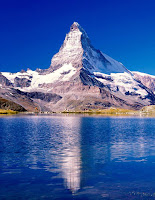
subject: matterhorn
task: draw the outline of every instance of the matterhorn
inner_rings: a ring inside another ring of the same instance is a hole
[[[76,22],[71,25],[69,33],[66,36],[64,41],[58,53],[53,56],[50,67],[47,69],[37,69],[36,71],[28,70],[15,73],[5,72],[1,72],[0,77],[0,97],[23,107],[26,111],[35,111],[36,108],[38,111],[49,112],[76,111],[92,110],[96,109],[98,110],[113,107],[137,110],[145,106],[155,104],[155,99],[154,90],[144,83],[142,73],[129,71],[124,65],[98,50],[93,47],[87,34],[83,28]],[[155,77],[146,74],[150,81],[155,85]]]

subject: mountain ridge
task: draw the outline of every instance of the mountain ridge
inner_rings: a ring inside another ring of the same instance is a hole
[[[81,26],[76,21],[71,25],[69,33],[66,36],[64,41],[58,53],[53,56],[50,67],[46,70],[38,69],[35,71],[30,70],[19,72],[13,74],[5,72],[1,72],[0,79],[1,88],[10,87],[14,88],[14,90],[19,90],[26,96],[39,106],[40,110],[49,111],[58,111],[84,109],[102,109],[113,106],[114,107],[118,107],[130,109],[140,109],[144,106],[155,104],[155,96],[151,87],[147,87],[145,83],[137,77],[136,73],[133,73],[127,69],[124,65],[98,50],[93,47],[87,34]],[[56,100],[46,101],[47,96],[48,96],[58,99]],[[35,94],[36,99],[32,94]]]

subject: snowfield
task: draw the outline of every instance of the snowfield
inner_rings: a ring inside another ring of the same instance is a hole
[[[65,64],[60,68],[51,73],[47,74],[39,74],[39,73],[35,71],[29,70],[23,73],[19,72],[16,73],[2,72],[2,76],[3,75],[14,84],[14,81],[16,77],[21,78],[25,78],[29,80],[31,80],[31,88],[37,88],[42,84],[54,83],[54,82],[59,80],[63,81],[67,81],[75,74],[76,70],[72,65],[71,63],[69,64]]]

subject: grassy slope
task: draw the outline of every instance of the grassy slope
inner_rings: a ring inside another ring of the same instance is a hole
[[[0,109],[0,114],[17,114],[19,112],[15,111],[9,110]]]
[[[118,108],[114,108],[112,107],[108,109],[98,110],[93,110],[77,111],[71,111],[73,112],[67,111],[62,112],[64,113],[73,113],[86,114],[84,113],[89,114],[93,114],[108,115],[144,115],[144,116],[146,115],[155,116],[155,105],[150,105],[152,106],[146,106],[142,108],[142,109],[138,111],[125,109]]]
[[[24,108],[20,105],[10,100],[5,99],[1,97],[0,98],[0,109],[3,110],[8,110],[21,112],[26,111],[25,108]]]
[[[65,113],[81,113],[96,114],[117,114],[115,115],[119,114],[117,115],[122,114],[128,114],[133,115],[138,113],[138,111],[131,110],[118,108],[108,108],[110,109],[96,110],[92,110],[78,111],[72,111],[74,112],[66,111],[62,112]]]
[[[146,114],[155,115],[155,105],[149,105],[151,106],[146,106],[141,109],[141,113]]]

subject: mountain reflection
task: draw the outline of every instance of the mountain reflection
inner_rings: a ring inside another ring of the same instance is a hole
[[[73,193],[80,189],[81,159],[81,155],[80,142],[81,138],[80,133],[80,122],[81,118],[77,117],[62,117],[54,120],[52,118],[45,120],[42,122],[36,118],[33,122],[34,126],[33,131],[31,134],[31,138],[29,138],[29,146],[33,146],[33,152],[31,152],[27,162],[32,164],[31,169],[40,169],[39,163],[42,162],[46,170],[50,172],[58,172],[60,177],[64,179],[64,184],[66,188],[71,190]],[[40,122],[41,129],[37,126]]]
[[[18,117],[18,121],[15,117],[9,119],[9,124],[7,119],[1,119],[0,134],[0,164],[2,172],[16,175],[20,177],[21,184],[25,184],[33,186],[37,183],[41,184],[53,194],[62,195],[60,191],[64,191],[69,194],[78,192],[78,190],[83,191],[92,188],[93,192],[98,191],[98,184],[101,184],[101,192],[106,187],[106,183],[113,184],[118,181],[126,180],[130,178],[134,180],[134,176],[139,172],[139,166],[145,163],[149,164],[155,162],[154,158],[155,152],[155,126],[154,119],[110,118],[71,116],[66,116],[38,116]],[[152,172],[146,168],[146,172],[151,173],[145,177],[152,177],[154,166],[150,165],[152,168]],[[143,170],[136,181],[143,181],[144,167]],[[67,191],[63,188],[71,190]],[[116,188],[119,186],[116,183]]]
[[[66,117],[68,118],[63,118],[62,124],[63,130],[61,135],[62,137],[61,146],[62,144],[62,149],[61,156],[59,162],[59,167],[60,167],[62,171],[62,175],[65,181],[65,186],[73,192],[73,193],[80,189],[80,176],[81,170],[80,172],[81,159],[80,140],[80,134],[79,130],[80,122],[80,118],[72,117]]]

